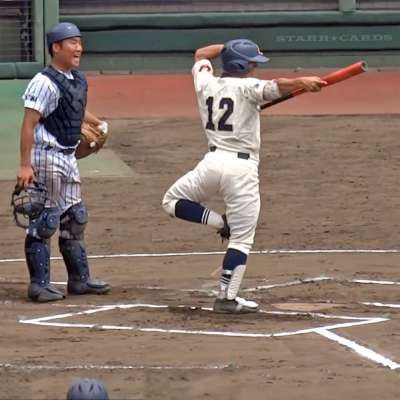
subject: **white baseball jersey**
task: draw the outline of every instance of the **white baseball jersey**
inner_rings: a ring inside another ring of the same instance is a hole
[[[55,137],[45,129],[44,124],[38,123],[34,130],[34,143],[31,154],[31,161],[35,176],[35,181],[46,187],[47,193],[46,207],[58,207],[62,212],[81,201],[80,177],[76,158],[74,154],[65,154],[60,151],[67,148],[59,144]],[[25,92],[22,97],[24,101],[24,107],[38,111],[43,117],[47,117],[57,108],[60,97],[60,91],[56,84],[48,77],[41,73],[37,73],[29,83]],[[72,73],[62,73],[69,79],[74,79]]]
[[[260,140],[260,128],[259,105],[267,100],[272,100],[281,96],[276,81],[267,81],[251,78],[214,77],[211,63],[207,60],[201,60],[195,63],[192,70],[201,119],[207,136],[210,150],[191,172],[190,171],[180,178],[169,188],[164,197],[163,204],[166,209],[174,211],[177,200],[186,199],[201,204],[216,195],[222,196],[226,207],[226,213],[231,232],[228,247],[249,254],[254,238],[260,207],[258,167]],[[239,153],[248,153],[249,157],[244,156]]]
[[[215,146],[220,149],[229,151],[250,153],[258,161],[260,145],[260,130],[259,105],[280,97],[280,92],[276,82],[252,78],[214,77],[212,65],[209,60],[203,59],[194,64],[192,71],[201,119],[208,139],[209,146]]]

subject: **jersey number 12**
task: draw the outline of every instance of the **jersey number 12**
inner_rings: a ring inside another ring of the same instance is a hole
[[[232,124],[227,124],[226,122],[233,112],[234,106],[234,101],[230,98],[225,97],[220,100],[219,105],[219,109],[224,109],[225,111],[221,117],[218,122],[218,131],[228,131],[232,132],[233,128]],[[210,96],[207,98],[206,102],[208,109],[208,121],[206,125],[206,129],[215,131],[215,125],[213,121],[213,110],[214,98]]]

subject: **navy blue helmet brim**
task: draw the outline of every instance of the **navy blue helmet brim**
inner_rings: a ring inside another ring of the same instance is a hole
[[[262,55],[258,55],[254,57],[250,60],[253,62],[260,63],[266,63],[270,61],[270,59]]]

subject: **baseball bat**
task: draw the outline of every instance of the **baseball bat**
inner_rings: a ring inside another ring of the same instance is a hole
[[[368,67],[367,63],[365,61],[361,61],[338,70],[321,78],[329,84],[326,86],[332,85],[367,71]],[[299,89],[286,95],[279,98],[268,103],[261,105],[261,110],[272,106],[307,92],[303,89]]]

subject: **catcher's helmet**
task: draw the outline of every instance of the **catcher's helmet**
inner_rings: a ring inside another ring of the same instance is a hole
[[[103,383],[98,380],[85,378],[77,381],[71,385],[67,393],[67,400],[110,400],[106,389]]]
[[[81,37],[81,33],[79,29],[75,24],[67,22],[62,22],[53,26],[46,34],[47,46],[50,48],[53,43],[66,39],[74,37]]]
[[[223,68],[225,72],[233,74],[246,75],[250,70],[250,63],[265,63],[269,61],[269,59],[263,55],[258,46],[253,42],[247,39],[236,39],[227,42],[224,46],[221,55]]]

